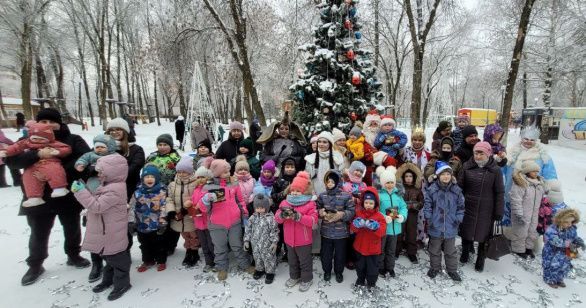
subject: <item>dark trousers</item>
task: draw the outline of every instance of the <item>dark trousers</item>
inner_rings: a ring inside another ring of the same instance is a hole
[[[357,254],[354,249],[353,246],[355,238],[355,234],[351,234],[347,239],[346,237],[346,262],[351,263],[355,263],[357,259]]]
[[[279,257],[281,255],[281,251],[284,250],[284,253],[287,254],[287,248],[284,242],[284,235],[283,228],[283,224],[279,224],[278,226],[279,230],[279,240],[277,246],[276,255]]]
[[[382,253],[379,259],[379,268],[387,271],[394,270],[395,262],[395,253],[397,241],[397,236],[393,235],[386,235],[382,240]]]
[[[166,249],[169,251],[174,251],[178,243],[180,237],[180,233],[173,230],[171,229],[173,228],[168,227],[165,231],[163,235],[165,239],[166,245]]]
[[[373,255],[365,256],[357,252],[357,259],[356,266],[357,278],[356,285],[364,285],[366,279],[367,286],[375,286],[378,278],[379,272],[379,268],[378,264],[380,255]]]
[[[64,242],[64,251],[69,256],[79,255],[80,251],[81,236],[80,215],[77,211],[58,213],[51,213],[40,215],[27,215],[27,222],[31,231],[29,239],[29,257],[25,260],[29,266],[40,266],[48,256],[48,245],[49,237],[57,215],[63,228]]]
[[[403,225],[403,233],[398,236],[396,248],[396,254],[398,255],[405,248],[407,255],[416,255],[418,246],[416,242],[417,240],[417,229],[418,215],[419,211],[409,209],[407,219]]]
[[[309,282],[313,280],[312,255],[311,253],[312,249],[312,244],[309,245],[293,247],[287,245],[288,259],[289,268],[290,272],[290,278],[295,279],[299,279],[303,282]]]
[[[342,274],[343,272],[346,260],[346,250],[347,238],[337,239],[330,239],[322,236],[320,255],[322,266],[324,273],[332,273],[332,263],[333,261],[334,272],[337,274]]]
[[[160,235],[156,232],[144,233],[138,232],[137,235],[142,255],[142,261],[145,263],[151,263],[155,262],[159,264],[166,263],[167,257],[167,243],[164,234]]]
[[[19,170],[17,169],[13,169],[7,168],[6,164],[2,164],[1,166],[0,164],[0,187],[5,186],[7,186],[6,180],[5,175],[6,177],[6,169],[8,169],[11,174],[13,181],[13,186],[20,186],[21,184],[21,174]]]
[[[130,285],[130,277],[129,273],[131,265],[131,259],[129,251],[126,250],[119,253],[112,255],[102,256],[106,262],[106,266],[104,267],[103,272],[102,284],[113,284],[115,289],[120,289],[126,287]]]
[[[204,256],[206,265],[214,266],[214,248],[213,244],[209,230],[196,230],[196,233],[203,251]]]
[[[91,256],[91,260],[93,264],[102,264],[102,261],[103,259],[101,255],[95,253],[91,253],[90,256]],[[127,231],[128,243],[127,251],[130,252],[131,248],[133,244],[133,237],[132,233],[128,232]]]

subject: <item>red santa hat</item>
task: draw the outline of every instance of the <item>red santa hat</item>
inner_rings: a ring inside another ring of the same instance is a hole
[[[381,118],[381,120],[380,125],[383,126],[387,124],[390,124],[394,126],[395,128],[396,124],[396,123],[392,116],[388,115],[383,115]]]

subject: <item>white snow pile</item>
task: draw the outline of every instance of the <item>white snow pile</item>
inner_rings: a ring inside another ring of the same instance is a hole
[[[273,285],[265,285],[263,280],[256,281],[250,276],[232,270],[226,282],[219,283],[213,273],[204,274],[202,260],[195,268],[185,269],[181,264],[184,254],[181,241],[175,254],[168,259],[167,270],[159,272],[153,269],[139,274],[134,268],[140,264],[140,252],[136,238],[132,250],[133,267],[131,271],[132,289],[116,302],[109,302],[106,298],[109,291],[95,295],[91,290],[94,284],[86,282],[90,269],[76,269],[66,265],[66,257],[63,251],[64,240],[61,225],[56,220],[49,243],[49,256],[44,264],[46,272],[38,282],[28,287],[20,286],[20,280],[27,268],[25,261],[28,254],[29,229],[25,217],[16,216],[22,195],[19,188],[2,188],[0,192],[0,242],[2,246],[0,257],[0,287],[3,291],[2,307],[233,307],[459,307],[586,307],[586,295],[581,294],[586,285],[586,262],[583,256],[573,261],[575,267],[567,281],[567,288],[552,289],[542,281],[540,255],[534,260],[523,260],[509,255],[497,262],[487,259],[484,273],[475,273],[473,262],[458,268],[464,282],[454,283],[443,273],[433,280],[426,276],[429,259],[425,250],[418,251],[420,264],[412,265],[404,255],[398,258],[396,268],[397,278],[379,279],[376,290],[373,294],[351,288],[357,276],[354,271],[344,270],[344,283],[323,282],[320,259],[314,258],[314,284],[308,292],[300,293],[296,288],[288,289],[283,285],[288,277],[288,265],[280,263]],[[586,173],[586,156],[582,151],[553,145],[547,145],[562,181],[566,204],[581,210],[586,216],[586,193],[584,180]],[[154,124],[136,125],[138,144],[144,147],[147,154],[155,149],[155,136],[166,132],[174,135],[173,123],[164,122],[162,128]],[[80,127],[72,125],[71,132],[82,135],[89,145],[93,137],[101,131],[98,127],[82,132]],[[20,135],[12,129],[3,129],[7,136],[14,140]],[[585,235],[584,224],[580,223],[579,233]],[[433,130],[428,131],[428,144]],[[510,139],[518,138],[512,131]],[[84,257],[89,258],[89,253],[83,252]],[[7,181],[12,181],[7,171]]]

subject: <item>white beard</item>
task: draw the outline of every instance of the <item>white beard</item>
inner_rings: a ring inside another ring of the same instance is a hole
[[[378,126],[377,128],[368,128],[362,131],[365,137],[365,141],[369,143],[370,145],[374,147],[374,141],[379,131],[379,130]]]

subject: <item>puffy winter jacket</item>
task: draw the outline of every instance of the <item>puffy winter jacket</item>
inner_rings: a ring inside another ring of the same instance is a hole
[[[243,241],[247,241],[252,243],[253,249],[255,251],[265,251],[269,249],[272,244],[277,244],[279,240],[279,232],[278,225],[272,213],[268,212],[263,214],[255,213],[250,217],[249,222],[245,228]]]
[[[373,220],[378,222],[380,226],[378,230],[372,230],[365,228],[357,228],[352,224],[349,226],[352,233],[356,234],[353,247],[357,252],[364,256],[373,255],[380,255],[382,251],[382,239],[386,232],[386,224],[384,216],[379,212],[379,201],[378,194],[375,188],[369,187],[364,191],[372,193],[376,196],[375,208],[371,210],[357,210],[354,219],[359,218],[366,220]]]
[[[171,182],[168,187],[166,209],[167,213],[175,212],[175,219],[171,219],[170,225],[173,230],[177,232],[190,232],[195,231],[195,228],[193,218],[187,214],[187,209],[184,208],[185,201],[190,200],[196,187],[196,178],[193,176],[184,181],[179,179],[176,175],[175,181]]]
[[[317,225],[318,219],[318,214],[316,209],[316,205],[314,201],[310,201],[302,205],[295,207],[285,200],[280,204],[279,208],[275,214],[275,219],[279,224],[283,224],[284,236],[284,242],[291,247],[295,247],[311,245],[313,240],[312,234],[313,227]],[[301,214],[301,218],[298,222],[292,219],[284,219],[280,217],[282,207],[293,207],[295,211]]]
[[[400,150],[406,146],[408,139],[406,135],[402,132],[394,129],[389,132],[385,133],[381,131],[377,135],[374,141],[374,146],[378,149],[387,153],[391,157],[396,158]]]
[[[288,159],[286,159],[282,163],[280,175],[273,185],[273,188],[271,192],[271,196],[273,203],[270,210],[274,213],[278,208],[282,201],[285,200],[287,193],[286,189],[290,184],[294,178],[297,172],[292,175],[286,175],[284,171],[284,167],[285,163]],[[295,159],[288,158],[293,161]]]
[[[344,211],[344,215],[341,220],[334,222],[329,222],[324,219],[321,225],[321,235],[326,238],[337,239],[345,238],[349,236],[349,223],[354,218],[355,212],[355,208],[353,199],[351,195],[341,189],[340,185],[339,185],[333,189],[329,189],[325,192],[320,194],[317,199],[317,204],[318,210],[320,209],[340,211]]]
[[[460,187],[452,181],[446,186],[442,186],[439,182],[439,180],[435,180],[426,188],[424,196],[424,216],[428,223],[428,234],[433,237],[451,239],[457,236],[460,223],[463,221],[465,208],[464,196]]]
[[[192,215],[194,222],[195,229],[200,230],[208,230],[208,217],[207,208],[201,201],[202,197],[207,193],[203,190],[204,185],[200,185],[195,188],[192,195],[192,202],[194,209],[199,209],[199,215]]]
[[[150,154],[146,160],[146,163],[152,164],[157,167],[161,175],[161,182],[165,185],[167,185],[174,180],[176,173],[175,169],[177,164],[181,158],[179,154],[173,149],[170,153],[162,155],[156,151]]]
[[[406,221],[408,213],[407,205],[403,199],[399,194],[398,189],[395,187],[390,195],[387,190],[383,189],[378,192],[380,200],[380,212],[386,216],[387,210],[395,210],[399,216],[398,218],[394,219],[392,223],[388,224],[386,228],[386,235],[398,235],[402,233],[402,223]]]
[[[96,168],[102,170],[103,177],[101,183],[93,195],[86,189],[79,191],[74,194],[76,199],[87,209],[87,221],[85,237],[81,248],[96,254],[113,255],[127,249],[128,243],[127,231],[128,229],[128,213],[126,195],[126,180],[128,172],[128,167],[125,159],[121,155],[114,154],[101,157],[96,164]]]
[[[145,163],[145,155],[144,151],[142,147],[133,143],[132,142],[129,146],[128,156],[120,151],[116,151],[125,157],[127,161],[128,167],[128,175],[126,183],[127,185],[127,200],[129,201],[140,182],[140,172],[143,167]]]
[[[201,197],[200,202],[207,208],[207,212],[209,215],[208,228],[211,229],[224,228],[228,229],[234,225],[242,222],[242,219],[248,217],[248,214],[245,203],[238,184],[233,182],[229,183],[224,179],[214,178],[212,181],[204,186],[203,190],[207,193],[211,190],[224,189],[225,196],[225,200],[211,203],[206,202],[206,197]]]
[[[130,202],[135,214],[137,225],[137,231],[143,233],[149,233],[157,231],[160,226],[159,219],[166,216],[166,186],[158,184],[156,188],[148,188],[140,185],[133,195],[133,198]]]

